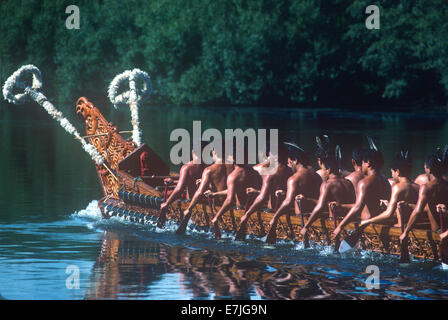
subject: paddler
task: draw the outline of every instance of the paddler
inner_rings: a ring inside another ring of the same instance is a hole
[[[319,196],[319,191],[322,179],[315,171],[310,164],[308,156],[302,148],[293,143],[289,143],[289,151],[288,162],[294,173],[288,178],[286,196],[284,200],[276,212],[270,223],[270,229],[267,235],[266,242],[272,244],[276,242],[277,235],[276,230],[278,222],[281,216],[285,214],[289,214],[289,212],[293,207],[296,195],[301,194],[308,198],[317,199]],[[294,233],[290,236],[293,237]]]
[[[356,148],[352,153],[352,160],[351,160],[354,171],[347,176],[345,178],[351,181],[356,191],[357,186],[359,181],[363,179],[364,175],[362,169],[362,163],[363,153],[367,150]]]
[[[176,233],[181,234],[185,233],[188,222],[191,218],[192,210],[199,201],[207,196],[210,197],[214,197],[216,192],[222,192],[227,190],[227,178],[234,168],[234,163],[224,163],[223,158],[223,154],[225,145],[223,142],[222,149],[218,151],[213,148],[212,153],[213,164],[203,170],[200,184],[191,201],[187,209],[183,212],[184,216],[182,221]]]
[[[316,136],[316,141],[317,149],[316,156],[317,162],[319,169],[315,172],[320,175],[323,181],[327,178],[324,173],[325,169],[322,159],[326,158],[328,156],[330,147],[330,141],[328,135],[322,135],[323,139],[322,139],[318,136]]]
[[[284,143],[280,143],[278,149],[278,156],[272,153],[268,156],[272,166],[276,166],[272,172],[261,170],[259,171],[262,177],[262,184],[260,192],[250,187],[246,191],[249,197],[252,194],[257,195],[252,204],[241,218],[240,226],[235,238],[237,240],[241,240],[245,238],[247,231],[247,226],[250,216],[255,212],[256,212],[269,203],[276,203],[275,190],[285,190],[286,188],[288,178],[293,174],[292,170],[288,165],[288,149]]]
[[[429,172],[434,178],[420,187],[419,191],[418,200],[405,229],[400,238],[401,242],[405,241],[416,222],[419,215],[422,214],[427,206],[429,210],[426,210],[428,214],[428,218],[430,222],[432,231],[436,231],[439,227],[436,217],[437,209],[437,205],[448,205],[448,181],[442,178],[448,169],[447,160],[448,162],[448,149],[443,152],[439,149],[432,157],[428,158],[427,165]]]
[[[356,201],[344,218],[335,229],[333,233],[334,237],[337,238],[344,226],[353,220],[359,217],[363,220],[369,219],[376,216],[381,213],[381,204],[380,200],[385,199],[389,199],[391,194],[391,186],[387,179],[380,173],[383,166],[384,162],[382,153],[376,146],[371,138],[369,136],[368,138],[370,149],[365,152],[363,156],[362,167],[364,178],[358,182],[356,193]]]
[[[313,210],[310,217],[305,225],[300,232],[304,237],[307,233],[309,228],[313,223],[317,219],[328,209],[328,202],[335,201],[341,204],[349,204],[355,202],[355,190],[351,181],[346,178],[342,177],[342,169],[341,165],[342,161],[339,145],[336,148],[336,155],[329,155],[325,158],[321,159],[324,169],[322,173],[326,177],[320,187],[320,195],[316,205]]]
[[[323,135],[323,139],[320,139],[320,137],[316,136],[316,140],[317,150],[316,154],[317,158],[317,162],[319,167],[319,169],[315,172],[318,173],[321,177],[323,181],[329,177],[324,173],[326,169],[323,162],[323,159],[327,158],[330,154],[333,148],[328,135]],[[342,169],[340,170],[342,170],[340,174],[344,177],[345,177],[351,174],[351,173],[346,170]]]
[[[400,216],[401,215],[396,215],[396,211],[400,202],[404,202],[407,204],[414,204],[417,202],[419,189],[419,185],[413,182],[410,177],[412,172],[412,163],[410,159],[408,151],[403,150],[395,157],[390,166],[393,182],[390,199],[386,210],[377,216],[363,221],[361,222],[361,226],[365,228],[368,225],[372,223],[384,223],[396,216],[399,218],[399,225],[400,227],[402,222]],[[403,209],[407,207],[402,205],[401,208]]]
[[[181,167],[179,175],[179,179],[174,189],[166,200],[166,201],[161,204],[160,208],[161,212],[169,205],[173,202],[179,198],[182,192],[186,191],[186,196],[189,200],[195,193],[197,189],[197,185],[196,181],[201,178],[202,173],[206,166],[206,165],[201,159],[201,154],[197,156],[193,148],[191,148],[191,161],[185,164]],[[170,177],[164,180],[166,184],[170,184],[174,182]],[[207,143],[201,140],[201,148],[200,152],[202,153],[203,148],[205,147]]]
[[[432,156],[429,156],[425,158],[424,167],[424,173],[423,173],[418,176],[417,177],[414,182],[418,184],[419,185],[423,185],[434,179],[434,176],[429,172],[428,163],[431,160]],[[447,180],[448,182],[448,176],[446,173],[444,176],[443,174],[443,179]]]
[[[253,188],[259,190],[262,184],[262,179],[260,175],[252,166],[248,164],[248,149],[246,144],[243,149],[244,155],[242,163],[239,163],[235,160],[238,159],[236,153],[236,138],[233,144],[233,156],[229,155],[234,165],[234,169],[228,176],[226,182],[227,186],[227,190],[225,191],[226,197],[221,207],[212,220],[215,236],[215,238],[220,238],[221,236],[218,219],[226,212],[231,209],[236,205],[237,207],[241,208],[246,204],[248,197],[246,192],[247,188]]]

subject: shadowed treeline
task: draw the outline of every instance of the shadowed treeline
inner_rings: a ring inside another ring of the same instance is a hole
[[[49,96],[65,102],[74,102],[80,95],[88,96],[93,100],[100,101],[106,98],[106,87],[115,75],[124,70],[136,67],[148,71],[154,82],[154,93],[150,103],[160,105],[201,105],[338,106],[404,106],[415,105],[436,106],[445,105],[448,86],[448,21],[446,17],[448,4],[445,0],[405,2],[387,1],[367,2],[359,0],[351,1],[296,0],[258,1],[235,0],[221,1],[202,0],[138,1],[114,1],[110,0],[76,1],[80,11],[80,30],[67,30],[65,9],[73,1],[55,0],[3,0],[0,6],[0,74],[2,82],[22,64],[33,63],[41,69]],[[380,6],[381,30],[367,30],[365,26],[365,9],[370,3]]]

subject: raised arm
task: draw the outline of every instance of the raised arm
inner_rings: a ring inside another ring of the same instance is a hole
[[[428,189],[427,185],[422,185],[419,190],[419,195],[417,203],[410,217],[406,227],[404,231],[400,237],[401,242],[402,241],[407,237],[414,226],[417,220],[418,215],[422,213],[427,203],[428,195],[427,197]]]
[[[272,188],[272,183],[273,175],[269,175],[263,180],[263,184],[261,189],[258,195],[255,199],[251,206],[245,214],[246,215],[250,215],[261,207],[263,203],[267,200],[271,192]]]
[[[361,180],[358,184],[358,193],[355,204],[346,215],[335,230],[334,231],[334,236],[337,236],[345,225],[349,223],[352,219],[361,213],[365,205],[367,187],[364,181]]]
[[[393,185],[392,190],[391,198],[388,202],[388,204],[386,210],[381,213],[377,216],[367,220],[361,222],[361,226],[364,225],[372,223],[376,223],[381,222],[388,219],[392,217],[396,210],[399,199],[400,191],[401,191],[398,185]]]
[[[210,169],[206,168],[203,173],[201,178],[201,182],[190,203],[188,207],[184,212],[184,215],[188,214],[191,210],[196,205],[199,200],[199,198],[207,189],[208,185],[210,181]]]
[[[227,181],[227,189],[226,198],[223,203],[220,209],[215,216],[213,220],[213,223],[215,223],[219,217],[232,207],[232,205],[235,201],[236,190],[235,185],[235,179],[232,174],[228,176]],[[213,194],[216,195],[217,193]]]
[[[314,208],[308,220],[303,229],[303,232],[306,233],[307,228],[312,225],[313,222],[317,219],[319,214],[324,207],[326,206],[329,193],[328,188],[329,190],[328,183],[323,183],[321,184],[320,189],[320,195],[315,207]]]
[[[189,168],[186,164],[181,168],[179,176],[179,180],[176,186],[168,198],[163,204],[162,202],[160,209],[162,210],[176,199],[186,186],[187,182]]]
[[[289,178],[287,184],[287,190],[286,195],[284,200],[279,207],[276,213],[275,212],[275,217],[278,217],[285,213],[286,209],[287,211],[293,203],[295,196],[297,192],[297,188],[295,180],[291,178]]]

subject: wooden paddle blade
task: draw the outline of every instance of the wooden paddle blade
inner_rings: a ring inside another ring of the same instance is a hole
[[[184,216],[180,225],[176,231],[176,234],[181,235],[182,235],[186,233],[186,229],[188,225],[188,223],[190,219],[190,215],[186,215],[188,216]]]
[[[163,228],[165,225],[166,220],[166,216],[165,212],[161,211],[158,218],[157,223],[157,227],[159,228]]]
[[[212,226],[211,231],[214,233],[215,239],[221,239],[222,236],[220,230],[218,222],[217,222]]]
[[[243,222],[242,224],[241,222],[239,229],[236,234],[235,239],[236,240],[241,241],[245,240],[247,231],[247,223]]]
[[[210,219],[209,215],[207,211],[207,208],[205,204],[202,204],[202,208],[204,216],[204,218],[208,228],[210,228]]]
[[[269,244],[275,244],[276,242],[277,235],[276,232],[276,225],[272,225],[274,226],[271,226],[271,230],[269,230],[267,236],[266,235],[266,240],[265,242]]]
[[[341,245],[341,242],[339,234],[334,240],[335,243],[334,248],[334,253],[339,253],[339,249]]]
[[[262,218],[261,214],[262,213],[258,211],[257,214],[258,219],[260,227],[260,232],[259,237],[264,237],[266,234],[264,227]]]
[[[309,248],[310,246],[309,237],[307,233],[304,237],[304,248]]]
[[[448,239],[446,238],[444,239],[442,239],[440,243],[440,256],[442,264],[442,267],[444,267],[448,268]]]
[[[358,228],[353,231],[355,232],[353,232],[342,241],[339,247],[339,253],[343,253],[352,250],[356,245],[360,239],[365,229],[365,227],[358,227]]]
[[[399,262],[402,263],[409,263],[410,261],[410,257],[408,248],[409,244],[409,239],[407,238],[401,243],[400,248],[400,258]]]

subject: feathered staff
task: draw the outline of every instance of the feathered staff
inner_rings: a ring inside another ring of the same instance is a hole
[[[6,81],[3,88],[3,97],[9,102],[15,104],[23,104],[31,99],[44,108],[51,117],[59,122],[59,123],[69,134],[73,135],[75,139],[79,141],[84,149],[98,165],[104,164],[104,159],[92,145],[84,140],[76,129],[63,115],[47,98],[41,91],[42,85],[41,73],[39,69],[33,65],[25,65],[20,68],[9,77]],[[13,93],[18,89],[22,89],[24,93]]]
[[[140,104],[149,98],[152,91],[152,84],[149,75],[145,72],[138,69],[128,70],[116,76],[111,83],[108,90],[108,97],[116,109],[127,104],[129,106],[131,113],[131,121],[133,129],[132,138],[135,143],[139,146],[142,144],[141,139],[142,134],[139,125],[139,114],[138,112]],[[118,95],[118,89],[123,82],[129,82],[129,90]],[[137,82],[142,82],[143,88],[137,88]]]
[[[342,163],[342,154],[341,149],[339,145],[337,145],[335,151],[335,155],[338,165],[339,173],[341,174],[343,172]]]
[[[323,135],[323,143],[322,141],[317,135],[316,138],[316,143],[318,148],[317,152],[317,156],[320,158],[325,158],[328,156],[330,147],[330,140],[328,136],[329,135]]]
[[[367,138],[369,145],[370,149],[373,150],[378,151],[378,149],[373,140],[370,136],[367,136]]]

